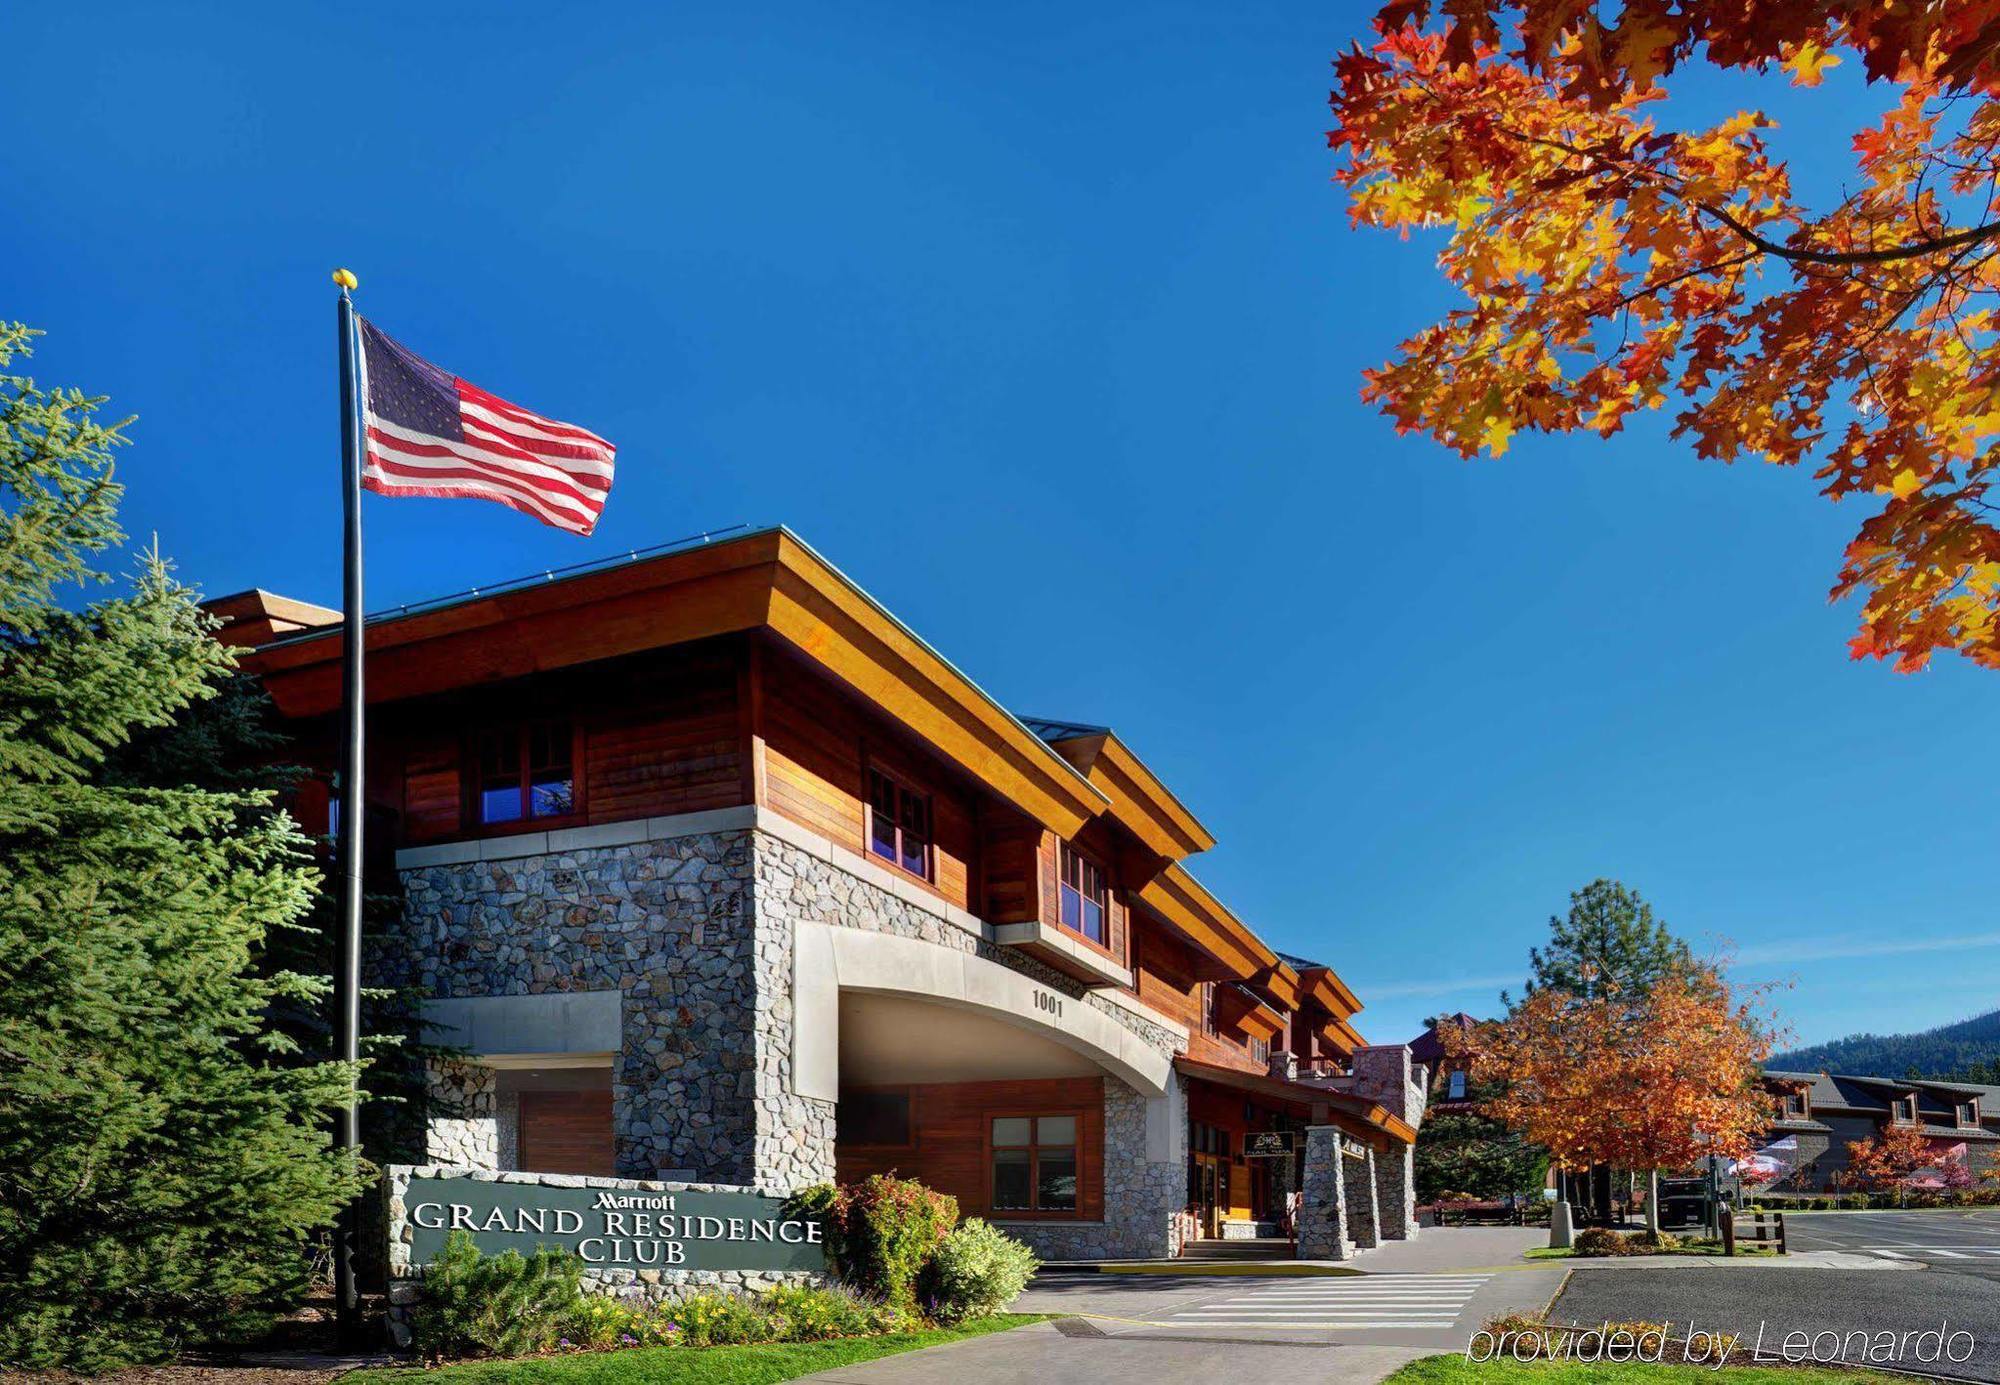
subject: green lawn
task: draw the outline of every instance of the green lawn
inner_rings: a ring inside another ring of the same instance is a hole
[[[1460,1381],[1486,1385],[1492,1382],[1517,1382],[1521,1385],[1693,1385],[1717,1380],[1719,1373],[1710,1367],[1640,1363],[1565,1363],[1469,1362],[1461,1355],[1440,1355],[1416,1360],[1389,1377],[1385,1385],[1460,1385]],[[1896,1385],[1909,1377],[1857,1371],[1786,1367],[1731,1368],[1721,1377],[1730,1385]]]
[[[771,1385],[819,1371],[1004,1330],[1046,1320],[1047,1315],[1003,1314],[971,1321],[954,1328],[820,1342],[690,1348],[668,1347],[592,1352],[504,1361],[482,1361],[426,1370],[418,1368],[363,1369],[341,1376],[341,1385],[675,1385]]]

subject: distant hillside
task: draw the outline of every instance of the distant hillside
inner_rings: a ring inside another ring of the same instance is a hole
[[[1912,1075],[1935,1077],[1966,1076],[1989,1082],[2000,1082],[2000,1009],[1987,1014],[1919,1033],[1898,1035],[1859,1034],[1773,1056],[1765,1066],[1774,1069],[1898,1077]]]

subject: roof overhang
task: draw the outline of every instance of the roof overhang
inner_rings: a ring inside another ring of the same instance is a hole
[[[1280,963],[1275,954],[1182,867],[1176,862],[1140,887],[1136,895],[1154,914],[1194,946],[1215,960],[1235,979],[1251,982]]]
[[[1101,729],[1050,741],[1053,748],[1080,771],[1110,800],[1112,816],[1135,835],[1147,848],[1170,862],[1213,848],[1216,839],[1145,764],[1109,729]]]
[[[1348,987],[1330,967],[1316,966],[1302,969],[1297,972],[1301,993],[1307,998],[1317,1003],[1337,1019],[1344,1020],[1361,1010],[1363,1006]]]
[[[1050,830],[1068,838],[1108,806],[1108,796],[841,573],[787,530],[776,528],[559,579],[474,595],[444,606],[373,618],[366,625],[370,704],[436,694],[731,633],[768,628]],[[338,625],[264,645],[243,662],[262,678],[283,714],[296,718],[328,714],[340,704],[340,641]]]
[[[1180,1056],[1175,1058],[1174,1067],[1183,1074],[1242,1091],[1305,1106],[1328,1116],[1328,1122],[1378,1143],[1391,1140],[1413,1145],[1417,1129],[1375,1102],[1315,1085],[1260,1075]]]

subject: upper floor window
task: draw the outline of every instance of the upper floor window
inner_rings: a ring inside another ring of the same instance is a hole
[[[572,732],[568,721],[560,719],[542,719],[480,732],[477,744],[479,821],[483,824],[501,824],[531,819],[568,817],[575,811]]]
[[[1957,1123],[1962,1128],[1977,1127],[1980,1123],[1979,1104],[1976,1098],[1958,1103],[1957,1112]]]
[[[1918,1100],[1914,1094],[1897,1097],[1894,1108],[1896,1122],[1915,1125],[1918,1115]]]
[[[1104,871],[1092,861],[1065,843],[1061,846],[1060,925],[1102,946],[1107,944],[1106,930],[1107,902]]]
[[[1449,1075],[1448,1084],[1448,1099],[1455,1101],[1464,1100],[1466,1096],[1466,1073],[1462,1070],[1455,1070]]]
[[[1201,1014],[1202,1032],[1206,1035],[1213,1036],[1216,1032],[1215,1005],[1215,991],[1213,982],[1204,981],[1199,984],[1199,1001]]]
[[[931,831],[931,800],[880,771],[869,770],[869,849],[874,855],[928,881],[930,875]]]
[[[1260,1036],[1250,1036],[1248,1050],[1252,1059],[1261,1063],[1268,1063],[1270,1056],[1270,1047],[1268,1039]]]

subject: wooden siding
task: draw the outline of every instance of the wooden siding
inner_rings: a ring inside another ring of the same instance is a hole
[[[979,851],[984,868],[985,919],[996,924],[1034,921],[1040,916],[1042,840],[1051,835],[1031,820],[1009,813],[992,812],[986,817]]]
[[[422,843],[555,826],[594,824],[707,810],[746,803],[738,682],[742,645],[732,641],[684,647],[525,685],[509,685],[401,708],[383,719],[382,738],[393,748],[389,782],[370,795],[400,811],[403,843]],[[573,767],[579,812],[567,819],[485,826],[477,823],[469,765],[475,729],[551,714],[569,718],[575,739]]]
[[[760,660],[760,698],[766,806],[803,826],[857,852],[867,853],[867,771],[874,766],[930,798],[932,814],[931,886],[944,900],[972,911],[972,864],[976,857],[976,811],[971,795],[954,781],[936,757],[796,658],[771,657]]]
[[[619,689],[619,703],[584,716],[585,803],[589,822],[594,824],[642,817],[711,810],[743,802],[743,785],[736,662],[725,649],[674,661],[669,667],[649,669]]]
[[[1095,1077],[918,1085],[877,1090],[905,1090],[910,1098],[910,1143],[905,1146],[835,1146],[836,1178],[845,1183],[881,1172],[912,1178],[958,1199],[961,1215],[1013,1220],[1100,1220],[1103,1216],[1103,1079]],[[1033,1214],[1014,1211],[993,1212],[990,1207],[990,1120],[1008,1115],[1074,1115],[1078,1122],[1078,1211],[1074,1214]]]
[[[518,1168],[530,1172],[615,1177],[612,1094],[608,1091],[530,1091],[520,1093],[517,1133]]]

